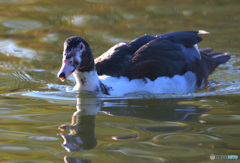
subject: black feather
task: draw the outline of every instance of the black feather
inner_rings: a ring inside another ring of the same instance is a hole
[[[69,37],[69,38],[65,40],[65,42],[67,45],[67,49],[66,49],[68,52],[72,50],[72,48],[76,48],[79,44],[81,42],[82,42],[86,45],[84,46],[89,46],[87,42],[82,38],[77,36],[71,36],[73,37]]]
[[[157,35],[157,37],[164,38],[164,37],[171,38],[177,43],[180,43],[184,45],[189,47],[192,46],[197,43],[203,40],[202,39],[198,34],[198,31],[178,31],[176,32],[165,33],[163,34]]]

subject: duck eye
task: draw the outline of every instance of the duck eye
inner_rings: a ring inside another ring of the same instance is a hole
[[[83,44],[81,42],[79,49],[80,50],[84,49],[83,48]]]

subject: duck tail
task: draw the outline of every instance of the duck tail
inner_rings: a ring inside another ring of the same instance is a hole
[[[212,52],[212,49],[210,48],[206,48],[208,49],[200,49],[201,54],[207,56],[209,59],[211,63],[208,68],[209,70],[209,74],[213,72],[215,68],[216,68],[221,64],[223,64],[227,62],[230,58],[230,57],[229,53],[224,53]]]

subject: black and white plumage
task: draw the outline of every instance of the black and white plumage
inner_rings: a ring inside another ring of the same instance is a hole
[[[226,62],[230,59],[230,55],[223,53],[212,53],[212,49],[203,49],[199,50],[197,44],[203,39],[197,34],[206,33],[205,31],[180,31],[162,34],[155,36],[145,35],[128,42],[123,42],[114,46],[94,61],[92,52],[90,47],[86,41],[83,38],[74,36],[67,39],[64,44],[63,59],[63,65],[57,76],[62,80],[65,80],[72,72],[77,83],[73,90],[82,91],[90,91],[102,94],[113,95],[123,95],[130,92],[145,91],[153,93],[180,93],[193,92],[203,87],[206,82],[208,77],[214,70],[217,66]]]

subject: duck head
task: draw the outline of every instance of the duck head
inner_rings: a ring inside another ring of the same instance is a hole
[[[81,37],[73,36],[71,37],[69,37],[64,43],[63,58],[62,62],[62,66],[59,72],[58,73],[58,77],[63,81],[68,77],[75,71],[86,72],[92,71],[94,68],[94,61],[91,49],[87,42],[82,38]]]

